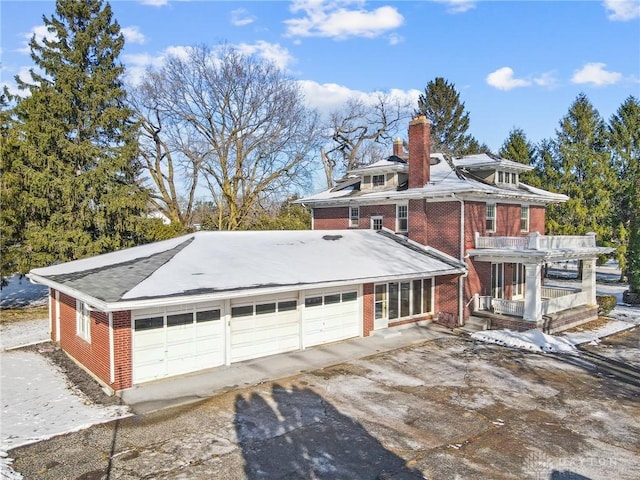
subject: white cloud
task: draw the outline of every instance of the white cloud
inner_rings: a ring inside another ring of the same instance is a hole
[[[277,44],[273,44],[260,40],[253,44],[240,43],[235,47],[242,53],[246,55],[254,55],[274,63],[279,68],[285,70],[294,62],[294,58],[287,49]]]
[[[637,0],[605,0],[603,4],[607,11],[608,17],[610,20],[617,21],[628,21],[640,17],[640,2]]]
[[[415,89],[407,90],[393,89],[387,92],[365,92],[357,90],[353,90],[345,86],[333,83],[326,83],[322,84],[309,80],[300,80],[299,83],[310,107],[316,108],[323,115],[327,115],[332,111],[344,106],[347,101],[352,98],[359,99],[368,104],[372,105],[377,103],[379,93],[384,93],[390,96],[392,100],[396,99],[403,103],[407,101],[413,105],[417,105],[418,98],[421,92]]]
[[[571,81],[577,84],[591,84],[597,86],[602,86],[614,84],[623,79],[623,75],[618,72],[610,72],[605,70],[606,63],[587,63],[580,69],[575,71]]]
[[[529,80],[514,78],[514,71],[509,67],[503,67],[491,73],[486,77],[486,81],[489,85],[501,90],[507,91],[514,88],[528,86],[532,84]]]
[[[143,44],[146,42],[146,38],[144,34],[135,26],[125,27],[121,29],[122,34],[127,42],[135,44]]]
[[[126,77],[129,84],[138,85],[143,79],[147,69],[151,67],[156,68],[161,67],[169,56],[174,56],[182,59],[186,59],[189,53],[191,47],[177,46],[171,46],[166,48],[163,52],[155,56],[146,53],[134,54],[123,54],[122,58],[126,68]]]
[[[387,6],[378,7],[374,10],[366,10],[362,7],[365,3],[361,1],[337,0],[332,1],[318,0],[295,0],[290,8],[293,13],[304,11],[305,17],[285,20],[287,28],[286,35],[292,37],[328,37],[338,39],[345,39],[349,37],[357,37],[374,38],[390,30],[397,28],[404,23],[404,18],[395,7]],[[358,4],[358,8],[345,8],[354,3]]]
[[[534,83],[539,86],[548,88],[552,88],[556,87],[558,82],[555,76],[554,72],[546,72],[533,79]]]
[[[256,20],[256,17],[250,14],[247,10],[243,8],[239,8],[231,12],[231,23],[236,26],[244,26],[248,25],[252,23]]]
[[[393,33],[389,35],[389,44],[393,46],[397,45],[403,42],[405,38],[395,33]]]
[[[169,1],[167,0],[141,0],[141,4],[150,6],[159,7],[163,6],[168,5]]]
[[[10,94],[25,98],[31,95],[29,90],[20,90],[14,80],[15,76],[19,77],[24,82],[29,83],[34,83],[31,74],[31,69],[35,73],[46,77],[44,72],[36,66],[21,66],[12,77],[12,81],[6,81],[0,82],[0,93],[4,88],[6,86]]]
[[[464,13],[476,7],[476,0],[436,0],[436,2],[447,5],[447,12],[455,14],[460,13]]]
[[[31,50],[29,44],[33,36],[39,45],[43,45],[43,40],[46,39],[50,41],[57,41],[57,36],[55,33],[49,32],[48,28],[44,25],[39,25],[34,27],[28,32],[22,35],[24,39],[23,43],[23,47],[17,50],[18,53],[25,54],[30,54]]]

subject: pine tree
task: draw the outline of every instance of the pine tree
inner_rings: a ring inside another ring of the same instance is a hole
[[[147,193],[137,185],[139,172],[136,126],[131,122],[132,113],[125,105],[125,92],[121,80],[124,69],[117,59],[124,45],[124,39],[117,22],[113,20],[110,6],[99,0],[57,0],[55,13],[49,18],[43,16],[44,23],[53,38],[39,43],[34,36],[30,43],[32,59],[43,73],[31,72],[31,83],[25,83],[16,78],[21,89],[28,91],[29,96],[15,99],[14,113],[21,138],[20,159],[14,167],[20,169],[24,186],[20,193],[21,215],[26,219],[20,246],[22,253],[17,266],[21,272],[57,261],[65,261],[133,245],[142,241],[143,223],[139,213],[146,207]]]
[[[536,153],[536,149],[528,140],[524,131],[519,128],[513,128],[509,133],[508,137],[503,144],[498,153],[503,158],[528,165],[531,165],[534,161]],[[520,180],[528,184],[536,183],[535,177],[535,173],[531,172],[523,172],[520,176]]]
[[[613,154],[614,164],[618,178],[619,188],[615,188],[615,214],[614,221],[617,226],[615,230],[618,249],[618,258],[622,271],[627,271],[631,292],[640,294],[640,104],[636,98],[630,95],[610,119],[608,132],[609,144]]]
[[[482,151],[486,146],[482,145],[472,136],[467,134],[470,122],[469,114],[465,109],[465,103],[460,101],[460,96],[454,85],[441,77],[438,77],[428,83],[424,93],[419,96],[417,114],[425,115],[431,122],[431,138],[432,150],[453,155],[465,155]]]
[[[569,196],[569,200],[548,210],[548,226],[551,234],[582,235],[588,232],[596,232],[599,243],[606,245],[610,244],[612,237],[611,221],[613,206],[612,192],[615,188],[616,181],[611,161],[611,157],[606,144],[606,127],[600,115],[584,94],[580,94],[571,106],[568,113],[560,122],[560,128],[556,132],[556,158],[553,166],[557,171],[558,189]]]

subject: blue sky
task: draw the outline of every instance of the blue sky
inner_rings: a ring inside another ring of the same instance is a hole
[[[332,0],[258,1],[246,2],[226,1],[112,0],[114,18],[119,22],[127,41],[121,59],[128,70],[128,81],[136,83],[149,65],[160,65],[166,55],[200,43],[214,46],[221,42],[237,45],[245,51],[273,60],[303,85],[309,103],[324,113],[342,104],[351,94],[370,99],[380,90],[415,101],[430,80],[440,76],[454,83],[471,117],[470,133],[497,151],[513,126],[522,128],[533,143],[554,136],[557,125],[579,93],[584,92],[606,121],[630,94],[640,98],[640,0],[581,1],[483,1],[461,0],[420,1],[365,1]],[[54,13],[54,1],[23,1],[0,0],[2,65],[0,82],[14,88],[13,75],[25,75],[31,65],[26,41],[33,35],[43,35],[42,15]]]

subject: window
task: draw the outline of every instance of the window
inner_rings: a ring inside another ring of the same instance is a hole
[[[175,326],[193,324],[193,313],[182,313],[184,314],[167,315],[167,327]]]
[[[516,184],[518,183],[518,178],[516,173],[511,173],[511,183]]]
[[[496,204],[486,204],[486,232],[495,232],[496,228]]]
[[[305,307],[309,307],[320,306],[323,304],[323,297],[321,296],[317,296],[315,297],[309,297],[305,298]]]
[[[492,298],[504,298],[504,263],[496,263],[492,265]]]
[[[504,173],[501,171],[499,171],[498,174],[498,183],[504,183]]]
[[[529,230],[529,207],[525,205],[521,206],[520,225],[520,230],[523,232],[528,232]]]
[[[349,226],[352,227],[358,227],[359,223],[359,207],[350,207],[350,217]]]
[[[375,230],[381,230],[383,227],[383,217],[381,216],[374,216],[376,217],[371,217],[371,228]]]
[[[326,295],[324,298],[324,304],[326,305],[340,303],[341,299],[341,295],[338,293],[339,294],[334,294]]]
[[[523,264],[519,263],[513,265],[513,289],[512,296],[515,298],[522,298],[524,295],[525,273],[525,268]]]
[[[221,316],[219,309],[196,312],[196,322],[199,323],[220,320]]]
[[[275,313],[276,309],[276,303],[267,303],[263,304],[260,304],[256,305],[255,309],[256,311],[256,315],[265,314]]]
[[[372,178],[372,183],[373,187],[384,186],[385,184],[385,175],[373,175]]]
[[[278,311],[281,312],[288,311],[292,311],[297,309],[297,301],[295,300],[292,300],[288,301],[283,301],[278,303]]]
[[[374,300],[375,306],[374,310],[375,314],[375,319],[387,318],[390,320],[394,320],[416,316],[433,312],[432,307],[433,284],[431,279],[415,279],[415,280],[403,282],[392,282],[375,285],[375,296]]]
[[[90,307],[85,303],[78,300],[76,302],[76,334],[84,339],[88,341],[90,340],[90,330],[91,314]]]
[[[402,232],[408,232],[408,205],[397,205],[397,231]]]
[[[232,317],[237,317],[252,316],[254,311],[254,309],[253,305],[246,305],[248,306],[244,306],[232,307]]]
[[[347,292],[342,294],[342,302],[348,302],[357,300],[357,292]]]
[[[135,330],[139,331],[152,329],[163,328],[164,324],[164,317],[155,317],[151,318],[135,319]]]

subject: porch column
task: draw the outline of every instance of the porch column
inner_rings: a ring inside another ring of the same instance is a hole
[[[535,322],[542,318],[541,279],[542,281],[541,264],[533,264],[525,263],[525,285],[524,308],[523,320]]]
[[[596,258],[591,259],[586,259],[582,261],[582,276],[581,285],[582,291],[586,293],[588,305],[597,305],[596,294]]]

